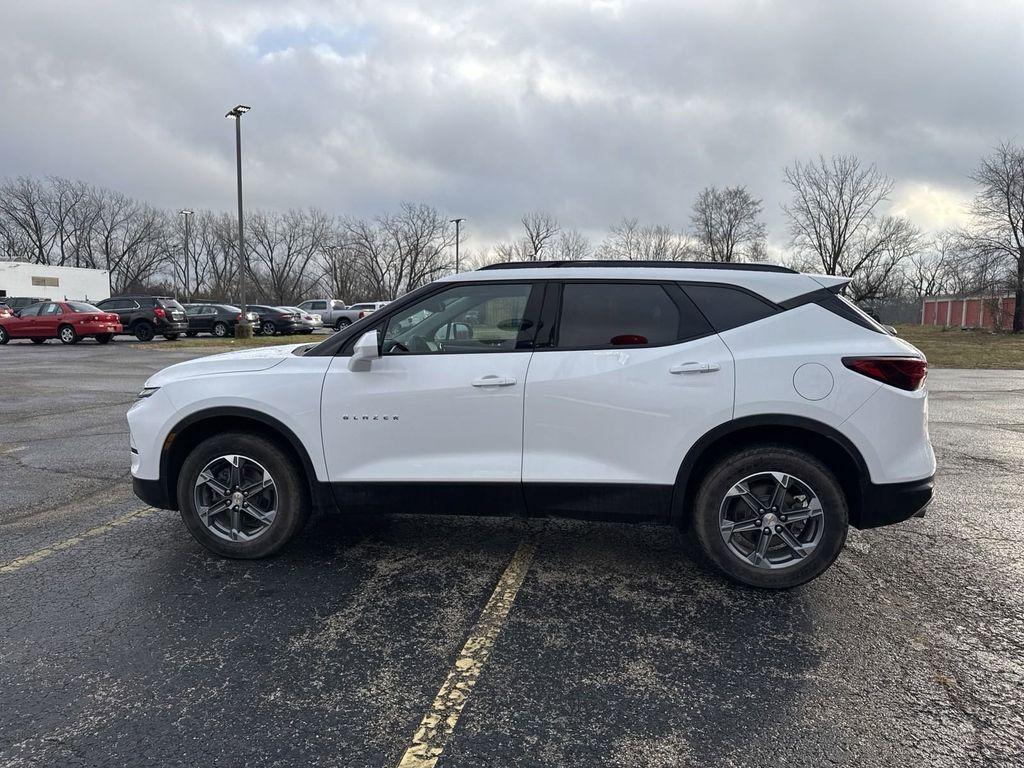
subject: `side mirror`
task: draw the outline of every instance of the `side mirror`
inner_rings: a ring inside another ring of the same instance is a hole
[[[882,325],[888,333],[893,336],[897,336],[899,335],[897,330],[894,326],[890,325]]]
[[[373,360],[380,357],[379,343],[377,330],[372,330],[362,335],[354,346],[352,355],[349,360],[348,367],[350,371],[370,371]]]

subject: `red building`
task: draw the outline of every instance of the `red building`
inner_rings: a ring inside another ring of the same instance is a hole
[[[925,325],[967,328],[986,328],[1011,329],[1015,303],[1013,294],[1008,294],[1003,296],[971,297],[961,297],[945,296],[925,297],[922,301],[921,324]]]

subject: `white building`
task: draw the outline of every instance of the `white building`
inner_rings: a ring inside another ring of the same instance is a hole
[[[95,302],[109,297],[109,279],[107,270],[59,266],[52,266],[21,262],[0,261],[0,303],[7,297],[29,297],[54,300],[84,300]]]

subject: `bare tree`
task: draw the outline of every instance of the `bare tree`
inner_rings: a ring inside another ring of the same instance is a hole
[[[682,233],[675,233],[667,227],[659,225],[640,225],[635,217],[622,220],[619,224],[613,225],[598,251],[600,258],[619,260],[658,260],[677,261],[693,258],[696,254],[693,244]]]
[[[972,251],[979,257],[994,257],[1009,266],[1012,287],[1015,295],[1015,306],[1012,323],[1013,333],[1024,331],[1024,149],[1006,141],[997,147],[989,156],[984,158],[971,176],[980,188],[972,204],[973,223],[964,231],[964,236]]]
[[[816,256],[825,274],[851,276],[852,298],[857,299],[878,298],[895,287],[894,277],[901,262],[915,253],[921,246],[920,232],[907,221],[880,215],[878,210],[893,189],[893,181],[873,166],[863,167],[854,156],[833,156],[830,161],[820,156],[817,162],[797,163],[785,169],[785,180],[792,190],[793,198],[783,209],[788,218],[793,246],[799,253]]]
[[[5,239],[21,251],[15,255],[17,259],[43,264],[50,264],[50,250],[57,232],[46,214],[48,190],[38,180],[27,177],[20,177],[5,183],[0,189],[0,224],[8,234]]]
[[[593,252],[593,248],[589,239],[576,229],[560,230],[553,250],[555,259],[561,261],[579,261],[589,258]]]
[[[252,254],[248,266],[250,276],[257,288],[257,293],[276,305],[286,305],[299,301],[303,293],[316,279],[311,265],[317,264],[325,249],[331,233],[331,223],[326,214],[316,209],[305,211],[290,211],[284,215],[260,212],[248,215],[246,241]]]
[[[754,197],[742,186],[721,188],[709,187],[701,191],[694,202],[691,217],[691,224],[701,256],[711,261],[730,262],[743,258],[749,258],[752,251],[758,256],[757,244],[763,243],[766,236],[766,226],[758,220],[763,210],[762,201]]]

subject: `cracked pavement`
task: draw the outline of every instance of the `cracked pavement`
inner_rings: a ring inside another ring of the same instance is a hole
[[[282,555],[263,562],[217,560],[192,542],[175,513],[155,511],[0,577],[0,766],[283,765],[396,766],[508,562],[524,538],[536,536],[537,552],[438,766],[1008,766],[1024,764],[1024,547],[1024,372],[932,370],[931,433],[939,463],[936,498],[925,519],[852,535],[835,566],[812,584],[786,593],[761,593],[728,584],[701,562],[693,544],[667,527],[408,515],[316,518]],[[0,349],[0,563],[10,562],[144,507],[130,494],[125,410],[149,373],[202,352],[118,341],[108,347],[12,344]]]

